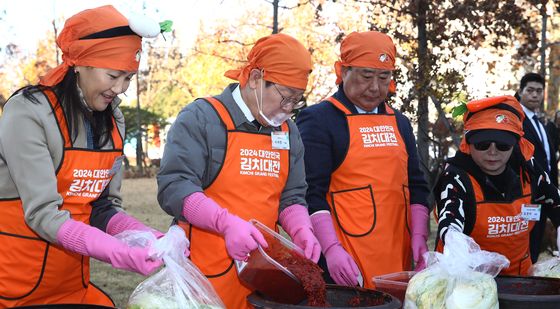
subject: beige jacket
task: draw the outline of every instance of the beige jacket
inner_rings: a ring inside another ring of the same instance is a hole
[[[21,93],[14,96],[7,101],[0,117],[0,199],[13,198],[21,198],[25,215],[26,224],[47,241],[56,243],[57,232],[62,223],[71,217],[69,212],[57,209],[63,202],[62,196],[57,192],[57,178],[55,172],[61,161],[63,150],[63,141],[55,117],[45,96],[40,93],[35,94],[41,104],[28,101]],[[110,184],[109,198],[112,200],[114,207],[121,207],[120,187],[122,178],[122,167],[120,173],[116,174]],[[122,136],[125,131],[123,114],[117,107],[120,101],[117,97],[113,103],[115,118]],[[79,129],[79,134],[74,143],[74,147],[81,148],[86,148],[86,132],[83,123]],[[109,142],[104,148],[112,149],[113,145]]]

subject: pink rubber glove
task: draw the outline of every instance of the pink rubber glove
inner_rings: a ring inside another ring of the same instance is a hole
[[[130,230],[149,231],[158,239],[164,236],[164,233],[152,228],[145,225],[141,222],[135,218],[123,212],[118,212],[110,219],[107,225],[106,230],[107,233],[114,236],[124,231]]]
[[[339,285],[354,286],[358,286],[358,277],[360,274],[359,268],[353,259],[342,246],[337,238],[332,219],[330,213],[315,213],[310,218],[316,235],[326,259],[329,272],[334,281]]]
[[[427,243],[428,235],[428,228],[429,212],[428,208],[420,204],[413,204],[409,207],[411,207],[411,245],[413,253],[413,257],[415,265],[415,270],[418,271],[423,270],[426,266],[423,254],[428,251]]]
[[[230,257],[236,260],[242,261],[246,261],[250,252],[257,249],[258,245],[267,248],[268,246],[262,234],[250,223],[242,219],[235,215],[229,213],[227,209],[221,207],[214,201],[201,192],[196,192],[184,198],[183,211],[183,216],[192,224],[197,227],[219,233],[223,235],[226,243],[226,249]]]
[[[164,236],[165,234],[153,228],[147,226],[135,218],[123,212],[117,212],[109,221],[106,229],[108,234],[113,235],[113,236],[128,230],[149,231],[158,239]],[[189,257],[190,253],[188,246],[184,251],[185,257]]]
[[[319,260],[321,249],[320,245],[314,234],[307,208],[299,204],[295,204],[288,207],[281,212],[279,216],[279,221],[281,225],[292,239],[295,244],[304,250],[305,258],[312,260],[315,264]]]
[[[89,256],[104,262],[109,263],[116,268],[136,272],[145,275],[149,275],[158,269],[164,262],[160,259],[154,260],[150,258],[148,253],[150,248],[130,247],[123,242],[104,232],[96,228],[75,220],[71,219],[64,222],[57,233],[57,240],[65,249],[85,256]]]
[[[560,250],[560,225],[557,229],[557,236],[556,240],[557,244],[557,250]]]

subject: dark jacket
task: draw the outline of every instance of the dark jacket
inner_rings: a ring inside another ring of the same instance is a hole
[[[549,145],[549,149],[551,157],[551,164],[549,165],[547,161],[545,149],[539,137],[538,133],[528,117],[523,121],[524,137],[532,143],[535,149],[534,156],[536,163],[549,172],[552,182],[557,188],[558,184],[558,169],[556,163],[556,141],[552,139],[550,130],[545,130],[546,132]],[[531,233],[531,245],[530,243],[531,257],[534,264],[537,261],[541,245],[544,235],[546,220],[549,215],[548,211],[541,211],[541,220],[536,223]]]
[[[560,204],[560,194],[554,185],[546,180],[540,182],[539,179],[549,179],[544,170],[532,160],[523,162],[520,150],[516,147],[503,173],[497,176],[490,176],[484,173],[472,159],[472,157],[459,151],[454,157],[447,160],[447,164],[434,189],[434,197],[436,198],[438,219],[438,228],[437,239],[443,239],[448,227],[453,226],[462,230],[464,234],[471,235],[476,219],[476,202],[472,184],[467,175],[471,175],[481,187],[485,201],[510,202],[520,198],[523,194],[521,181],[530,182],[531,186],[531,203],[537,203],[542,204],[541,213],[546,211],[555,225],[560,225],[560,209],[553,206]],[[522,168],[525,175],[522,181],[519,172]]]
[[[330,185],[331,175],[344,161],[349,145],[350,140],[347,122],[344,113],[329,102],[324,101],[306,108],[300,112],[296,120],[305,148],[305,153],[304,157],[306,176],[308,187],[306,198],[310,214],[323,210],[330,210],[326,199],[326,195]],[[423,173],[420,168],[415,139],[410,122],[403,114],[395,110],[398,129],[405,143],[408,155],[408,171],[410,195],[410,204],[420,204],[428,206],[429,189]],[[355,107],[345,95],[341,84],[338,90],[333,96],[354,113],[358,113]],[[379,104],[378,114],[386,113],[384,104]]]
[[[555,141],[552,137],[553,132],[550,132],[549,126],[544,126],[548,141],[549,145],[549,149],[551,157],[551,164],[548,164],[546,157],[546,154],[544,146],[539,137],[538,133],[535,129],[532,123],[531,119],[526,118],[523,122],[524,137],[528,140],[535,146],[534,157],[537,163],[544,169],[548,172],[552,179],[552,183],[556,186],[558,186],[558,168],[557,168],[555,155],[557,146]]]

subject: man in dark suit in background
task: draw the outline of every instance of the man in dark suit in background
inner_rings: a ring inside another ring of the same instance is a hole
[[[542,112],[541,108],[544,96],[544,89],[545,83],[544,79],[541,75],[534,73],[528,73],[522,77],[516,97],[520,102],[526,115],[523,125],[525,136],[535,147],[534,156],[536,163],[540,165],[550,175],[552,183],[558,186],[558,170],[556,156],[557,142],[551,138],[553,132],[547,132],[544,125],[540,121],[539,116]],[[533,264],[537,261],[544,233],[547,218],[547,214],[543,211],[541,214],[541,218],[536,224],[531,233],[530,253]]]

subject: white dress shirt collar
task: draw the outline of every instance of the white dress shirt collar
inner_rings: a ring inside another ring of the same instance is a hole
[[[355,106],[359,114],[377,114],[378,108],[379,107],[374,108],[371,112],[368,112],[362,109],[356,105]]]
[[[238,84],[237,86],[232,93],[232,96],[234,100],[241,110],[249,122],[251,122],[255,119],[247,105],[244,101],[241,95],[240,91],[240,87]]]

